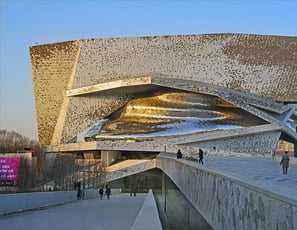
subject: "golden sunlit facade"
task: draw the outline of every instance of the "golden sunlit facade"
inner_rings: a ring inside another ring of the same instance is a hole
[[[41,144],[51,146],[72,143],[84,144],[90,146],[89,142],[112,141],[143,143],[150,141],[179,144],[196,148],[200,147],[230,151],[262,154],[272,152],[277,146],[278,140],[284,140],[296,146],[297,102],[296,88],[297,84],[297,37],[236,34],[209,34],[207,35],[188,35],[99,39],[88,39],[34,46],[30,47],[31,60],[38,125],[39,140]]]

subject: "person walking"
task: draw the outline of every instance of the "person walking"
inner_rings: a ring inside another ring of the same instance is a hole
[[[199,159],[198,160],[199,164],[202,164],[203,166],[204,161],[203,163],[203,158],[204,158],[202,149],[199,149]]]
[[[130,194],[131,198],[133,193],[135,197],[136,195],[136,193],[137,187],[132,184],[130,187]]]
[[[105,192],[107,196],[108,201],[110,199],[111,191],[110,186],[107,185],[106,187],[106,191]]]
[[[272,156],[272,160],[275,161],[276,159],[276,154],[275,150],[273,150],[271,156]]]
[[[288,154],[288,150],[287,152],[286,150],[281,159],[280,165],[282,165],[283,170],[283,174],[287,174],[289,166],[289,162],[290,158]]]
[[[178,149],[177,154],[177,159],[181,159],[182,158],[182,154],[180,149]]]
[[[99,191],[100,199],[102,200],[104,192],[102,187],[101,189],[100,187]]]

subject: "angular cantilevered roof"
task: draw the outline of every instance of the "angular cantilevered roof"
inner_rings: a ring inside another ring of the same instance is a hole
[[[111,115],[132,100],[148,92],[163,89],[172,89],[215,96],[225,100],[269,123],[279,127],[279,132],[284,131],[294,139],[294,132],[283,126],[283,120],[276,118],[289,109],[286,103],[292,103],[297,101],[297,37],[242,34],[203,34],[201,35],[186,35],[143,37],[99,39],[88,39],[34,46],[30,47],[32,69],[38,126],[39,140],[41,144],[46,145],[65,143],[94,124],[99,120]]]

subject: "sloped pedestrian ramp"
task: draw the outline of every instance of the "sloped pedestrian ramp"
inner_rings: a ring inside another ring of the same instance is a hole
[[[143,160],[126,160],[108,167],[106,168],[105,173],[105,181],[107,182],[119,179],[125,177],[135,174],[139,173],[152,169],[156,167],[156,159],[148,159]]]
[[[290,175],[285,175],[281,173],[281,168],[278,162],[274,162],[269,159],[264,158],[240,157],[224,157],[206,156],[203,166],[195,161],[184,159],[176,159],[176,157],[168,154],[160,154],[157,158],[157,167],[161,169],[173,182],[214,230],[236,230],[240,229],[259,230],[282,229],[291,230],[296,229],[297,223],[296,175],[297,169],[295,165],[290,165]]]

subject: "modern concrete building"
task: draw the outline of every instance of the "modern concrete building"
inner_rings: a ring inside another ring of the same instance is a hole
[[[47,152],[64,152],[90,154],[99,154],[107,167],[117,159],[123,160],[134,154],[144,155],[148,160],[142,162],[138,160],[122,162],[107,168],[106,181],[111,181],[155,168],[160,170],[168,176],[214,229],[254,229],[270,229],[271,224],[293,226],[296,222],[297,207],[296,202],[246,184],[242,181],[191,165],[165,155],[181,149],[183,153],[196,154],[201,147],[209,154],[254,156],[272,153],[280,140],[293,145],[294,153],[297,157],[297,37],[237,34],[206,34],[204,35],[187,35],[99,39],[85,39],[30,47],[30,50],[40,143],[47,146]],[[180,174],[185,178],[192,178],[206,186],[190,182],[189,179],[181,180]],[[218,198],[218,193],[223,193],[224,202]],[[288,218],[288,210],[293,210],[292,218]],[[214,212],[208,211],[209,206],[216,207]],[[162,179],[162,190],[167,184]],[[258,214],[251,217],[251,212]]]
[[[99,39],[87,39],[35,46],[30,47],[32,69],[38,124],[39,140],[42,145],[54,146],[76,142],[82,148],[88,149],[89,143],[84,146],[84,141],[133,141],[137,142],[158,141],[164,143],[173,143],[188,146],[239,152],[260,153],[268,153],[275,149],[277,143],[280,139],[295,144],[295,156],[297,139],[296,129],[297,117],[297,37],[236,34],[208,34],[206,35],[191,35],[121,38]]]

